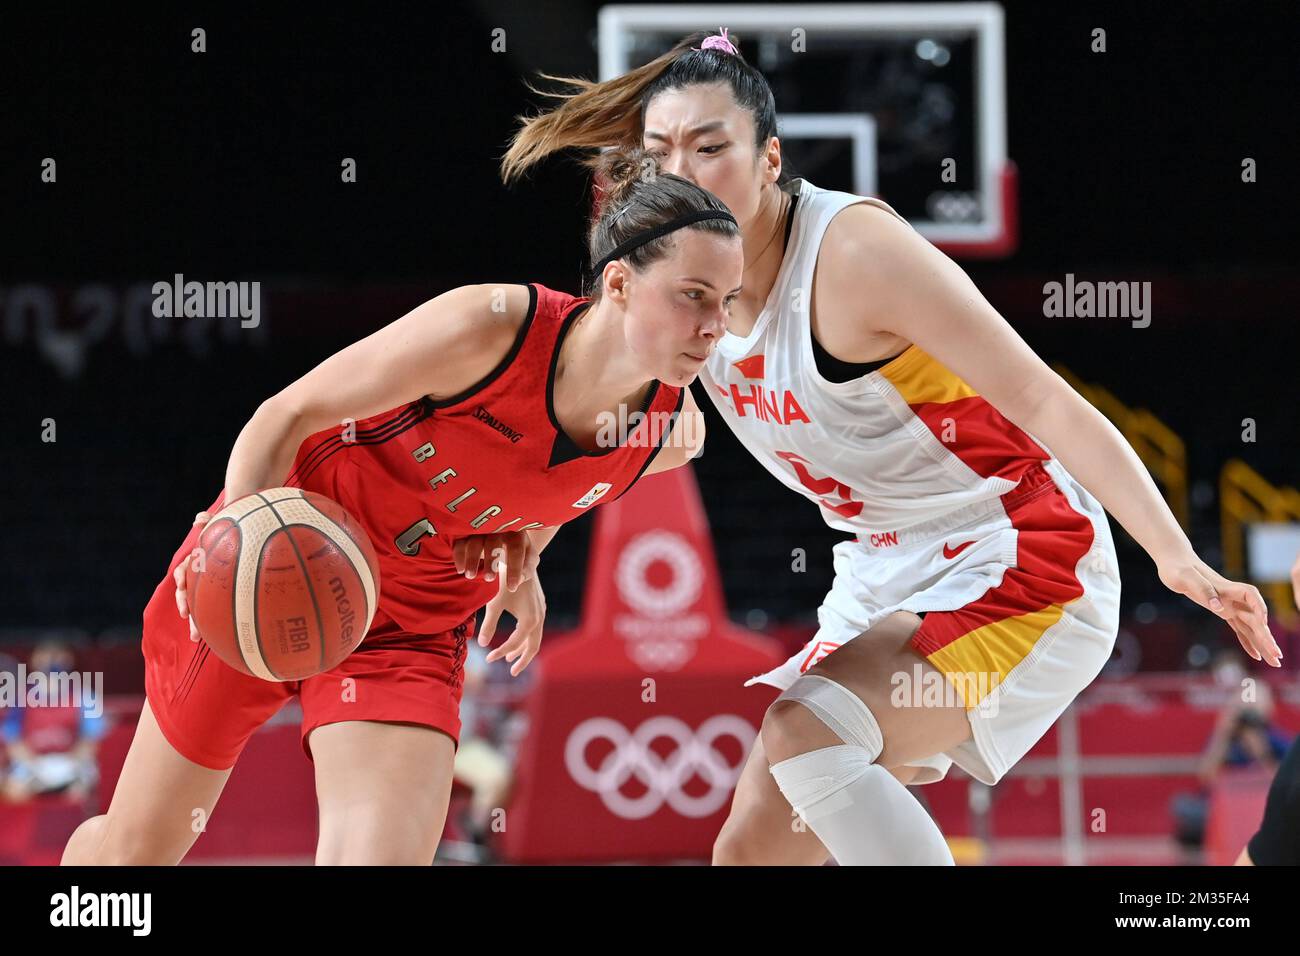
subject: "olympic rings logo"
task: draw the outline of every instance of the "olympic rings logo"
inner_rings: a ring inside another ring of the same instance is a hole
[[[695,647],[692,641],[671,638],[659,640],[640,638],[630,643],[627,651],[634,662],[649,671],[675,671],[681,669],[693,656]]]
[[[572,779],[584,789],[598,793],[605,807],[616,816],[630,820],[646,819],[666,805],[683,817],[700,818],[712,815],[723,807],[735,787],[757,730],[738,715],[724,714],[709,718],[695,731],[675,716],[658,716],[646,720],[630,733],[617,719],[602,717],[589,718],[574,728],[565,744],[565,765]],[[740,743],[740,756],[733,766],[714,745],[727,736]],[[587,748],[597,740],[612,743],[613,749],[593,768],[587,758]],[[710,788],[700,796],[691,796],[683,787],[695,776],[703,780]],[[668,757],[661,757],[650,745],[660,738],[670,740],[675,745]],[[621,790],[634,777],[645,789],[644,795],[628,797]]]
[[[657,530],[638,535],[629,542],[620,556],[616,576],[619,592],[628,605],[646,617],[664,618],[679,614],[693,604],[702,590],[703,570],[698,555],[682,536],[669,531]],[[654,561],[663,561],[672,569],[672,579],[665,587],[657,588],[648,581],[647,571]]]

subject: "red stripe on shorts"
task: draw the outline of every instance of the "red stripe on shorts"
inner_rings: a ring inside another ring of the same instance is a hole
[[[973,630],[1004,619],[1040,611],[1055,604],[1065,604],[1083,595],[1084,588],[1075,571],[1079,562],[1093,546],[1095,532],[1089,517],[1075,510],[1050,476],[1041,466],[1034,467],[1016,488],[1001,497],[1013,527],[1018,530],[1016,566],[1006,570],[1002,583],[972,603],[954,611],[929,614],[912,639],[912,647],[927,657]]]

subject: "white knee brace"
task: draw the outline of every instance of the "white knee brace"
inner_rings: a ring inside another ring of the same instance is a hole
[[[953,859],[941,832],[921,805],[894,776],[875,762],[883,750],[883,737],[876,719],[862,700],[837,682],[815,675],[803,675],[780,697],[799,702],[830,728],[844,743],[807,752],[771,765],[771,772],[783,795],[841,865],[893,864],[952,865]]]
[[[808,709],[845,743],[866,749],[872,762],[883,752],[883,739],[878,723],[865,703],[853,692],[833,680],[815,674],[804,674],[776,699],[796,701]]]
[[[816,750],[773,764],[770,769],[778,785],[795,810],[808,822],[810,812],[815,818],[840,808],[838,801],[830,798],[859,778],[883,752],[883,738],[878,723],[864,702],[854,693],[835,681],[817,675],[807,674],[798,678],[778,699],[797,701],[809,710],[843,741],[845,745]]]

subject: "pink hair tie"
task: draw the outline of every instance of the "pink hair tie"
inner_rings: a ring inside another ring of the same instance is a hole
[[[739,55],[739,51],[730,41],[727,37],[727,28],[721,27],[721,35],[712,35],[703,40],[699,50],[719,50],[734,55]]]

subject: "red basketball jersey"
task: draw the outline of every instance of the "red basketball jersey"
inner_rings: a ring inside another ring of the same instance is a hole
[[[379,556],[382,588],[375,625],[387,617],[411,633],[436,633],[460,624],[497,594],[498,583],[466,578],[455,570],[450,546],[459,537],[501,531],[515,531],[560,525],[622,495],[640,477],[671,430],[684,401],[684,389],[654,382],[641,415],[629,414],[624,443],[592,452],[582,452],[558,426],[551,399],[559,346],[572,324],[591,302],[530,283],[528,313],[510,350],[488,376],[465,392],[440,402],[425,396],[366,419],[316,432],[301,444],[286,485],[319,492],[338,502],[364,526]]]

